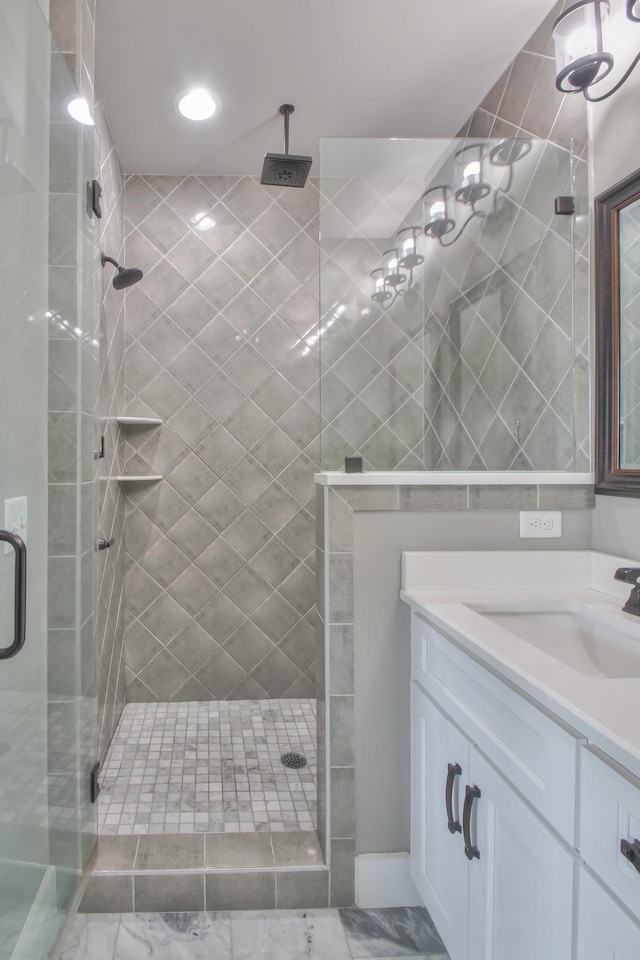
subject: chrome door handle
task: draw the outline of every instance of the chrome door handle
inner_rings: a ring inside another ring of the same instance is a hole
[[[4,648],[0,648],[0,660],[9,659],[18,654],[24,645],[26,637],[26,592],[27,570],[27,551],[25,543],[18,535],[6,530],[0,530],[0,542],[10,543],[15,552],[15,589],[14,612],[14,639],[12,644]]]

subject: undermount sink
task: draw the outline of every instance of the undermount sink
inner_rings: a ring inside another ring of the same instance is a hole
[[[580,673],[590,676],[610,679],[640,677],[640,621],[636,624],[579,601],[527,602],[506,601],[465,604],[468,608]]]

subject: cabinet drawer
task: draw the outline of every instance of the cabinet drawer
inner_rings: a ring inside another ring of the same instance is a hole
[[[636,917],[640,918],[640,874],[621,852],[621,841],[640,840],[640,783],[630,775],[626,775],[603,760],[590,749],[583,748],[581,767],[581,805],[579,839],[579,849],[586,863],[619,898]]]
[[[577,946],[576,956],[581,960],[637,960],[640,952],[640,928],[629,917],[612,897],[582,867],[580,871]]]
[[[572,847],[575,842],[575,810],[578,736],[548,716],[415,614],[412,619],[412,676],[441,706],[524,797],[560,834]]]

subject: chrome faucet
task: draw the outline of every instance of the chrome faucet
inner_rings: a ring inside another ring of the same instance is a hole
[[[632,614],[636,616],[640,616],[640,568],[632,568],[624,567],[616,570],[614,578],[619,581],[634,584],[628,599],[623,607],[623,611]]]

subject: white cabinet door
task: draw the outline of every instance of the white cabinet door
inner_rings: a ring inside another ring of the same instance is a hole
[[[477,848],[478,857],[469,860],[469,960],[572,960],[572,913],[575,860],[508,784],[481,755],[475,747],[470,750],[470,775],[464,782],[480,788],[480,796],[470,804],[469,845]]]
[[[640,955],[640,929],[597,882],[591,877],[584,868],[580,869],[577,956],[580,960],[637,960]]]
[[[413,682],[411,686],[411,870],[414,882],[446,946],[452,960],[467,960],[468,868],[460,829],[450,832],[446,799],[450,798],[452,821],[460,821],[463,785],[468,774],[469,742],[421,690]]]

